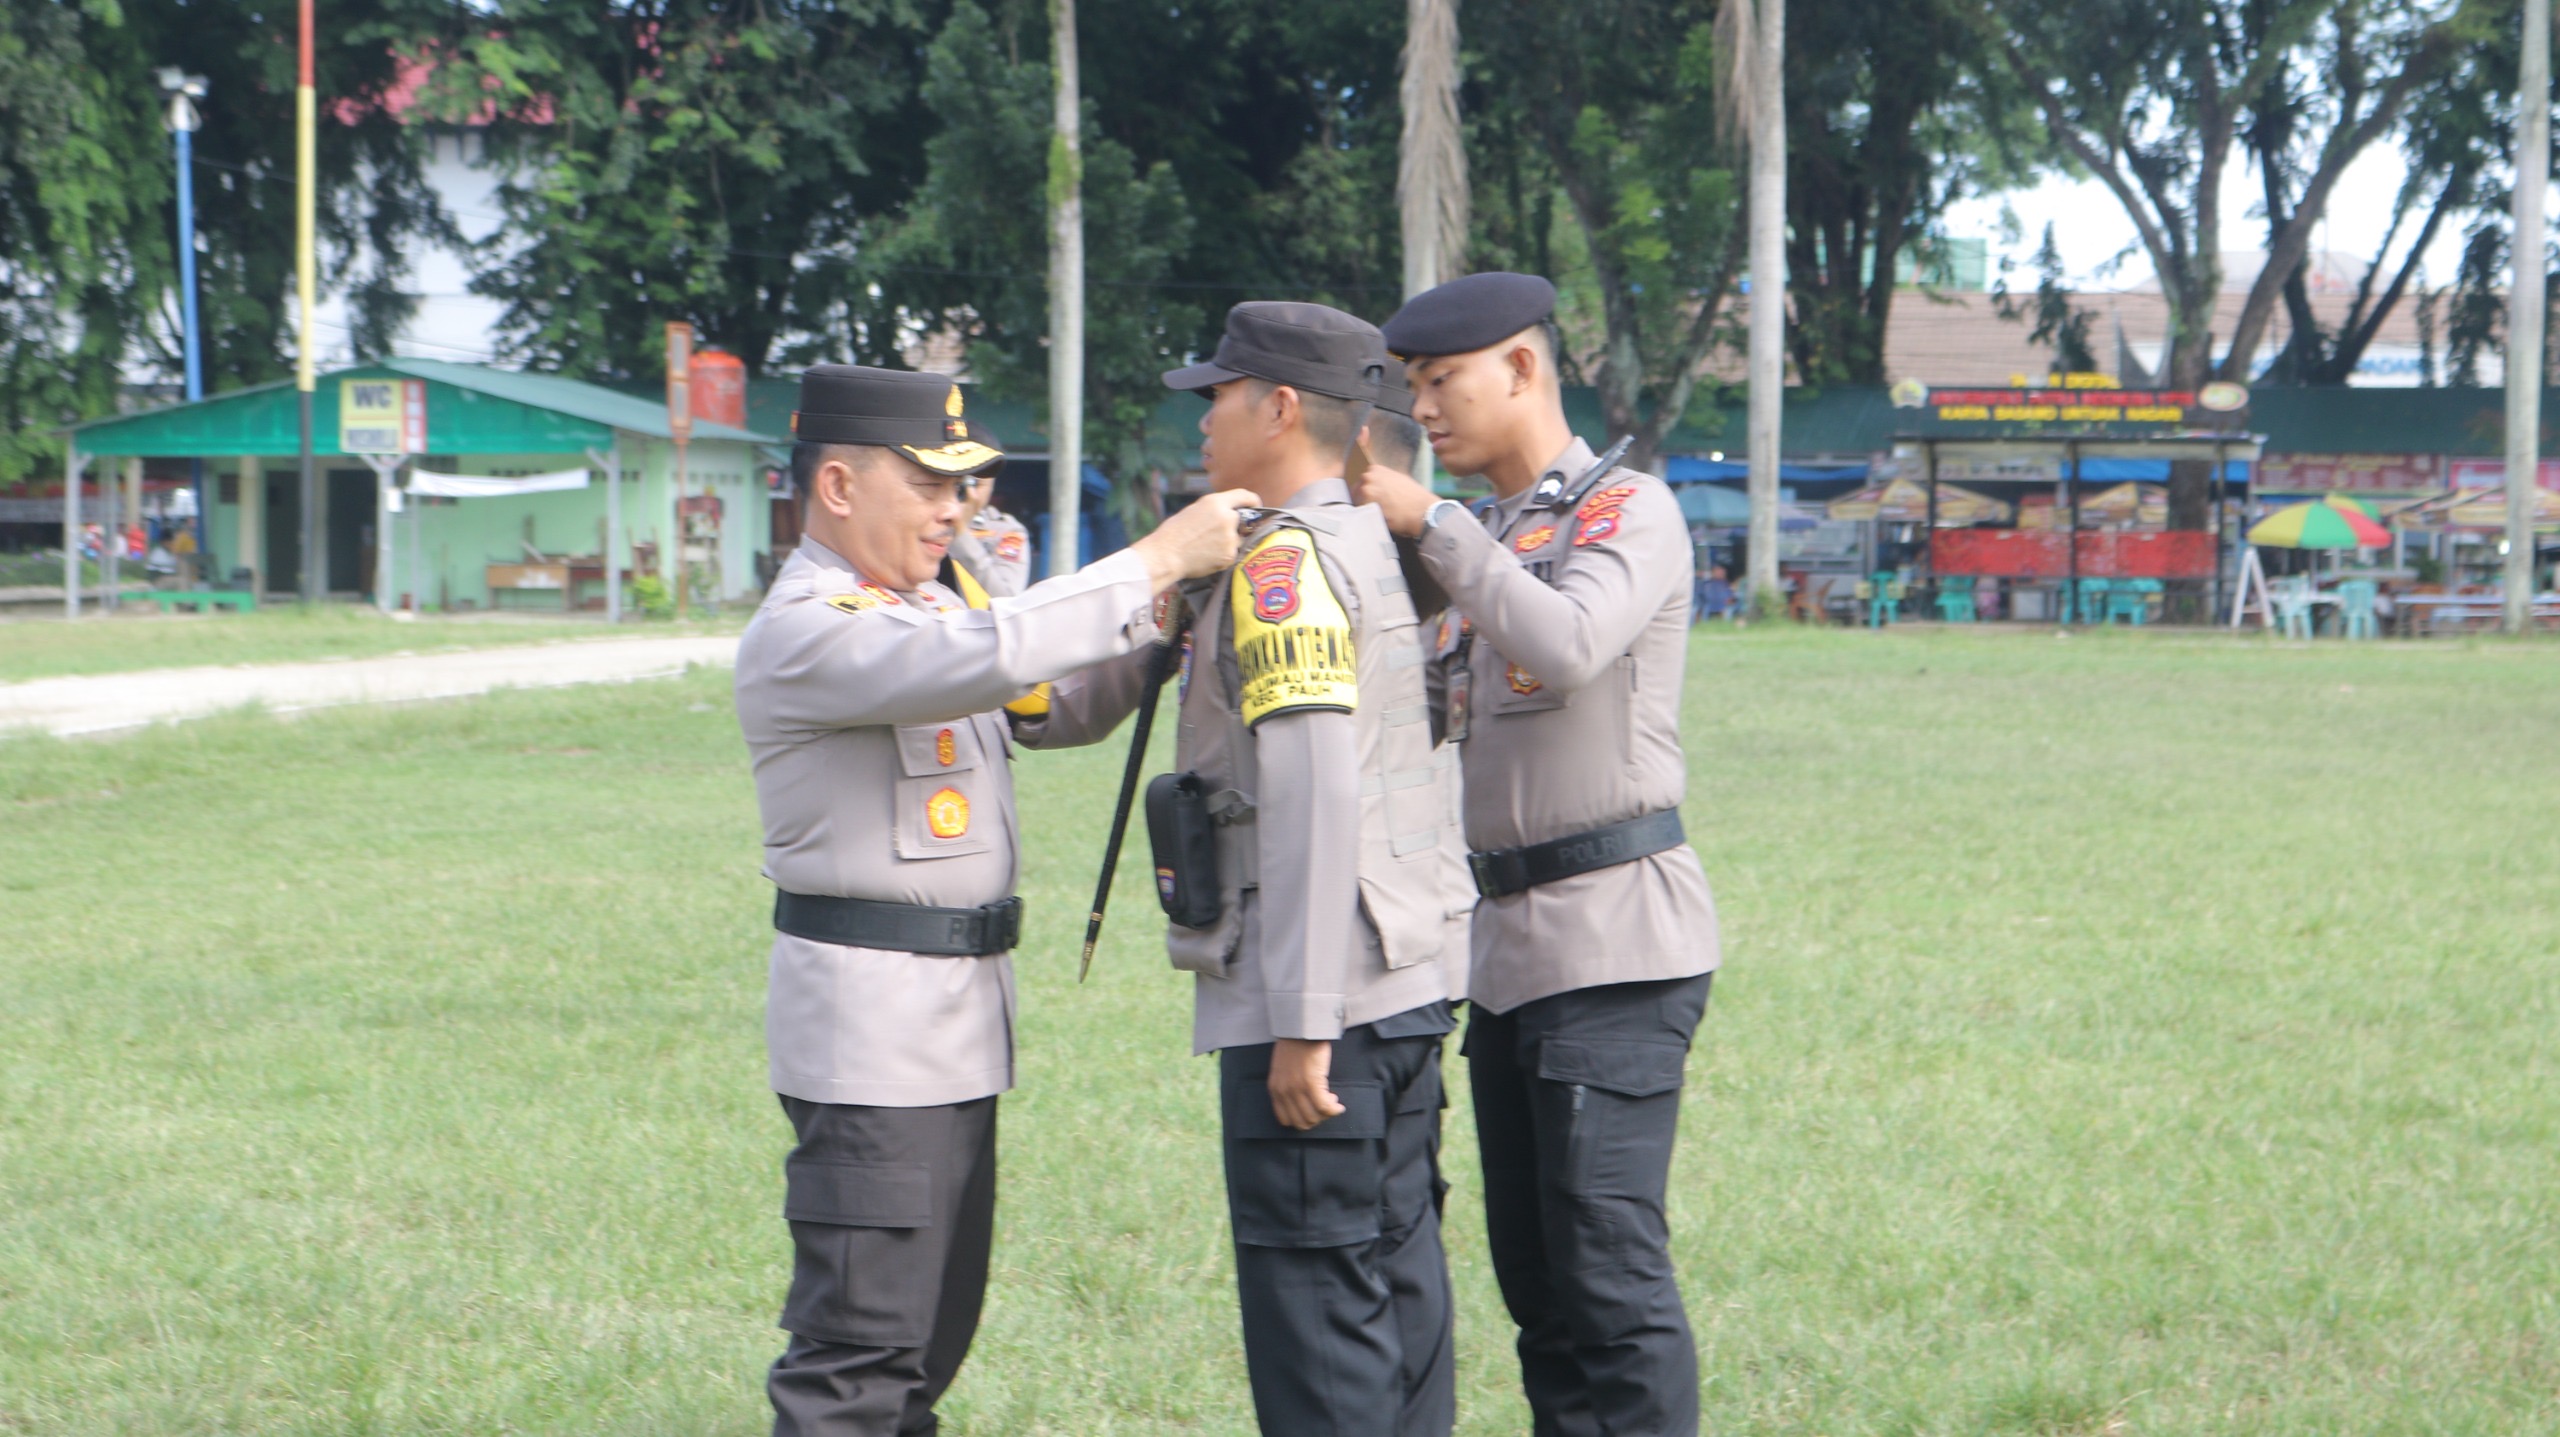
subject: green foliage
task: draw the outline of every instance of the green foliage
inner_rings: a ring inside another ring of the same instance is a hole
[[[972,0],[960,0],[928,52],[920,99],[941,127],[925,145],[926,176],[904,220],[884,236],[872,257],[881,272],[903,276],[904,291],[922,316],[968,335],[972,369],[991,394],[1045,406],[1048,357],[1048,213],[1040,202],[1066,161],[1052,152],[1052,85],[1046,60],[1022,57],[1018,41]],[[1165,356],[1187,347],[1202,321],[1200,310],[1165,284],[1190,235],[1190,214],[1169,164],[1140,165],[1128,148],[1104,136],[1089,118],[1080,142],[1087,285],[1085,324],[1088,451],[1128,480],[1135,476],[1148,416],[1161,400]]]
[[[2032,318],[2030,342],[2052,349],[2054,370],[2061,373],[2086,372],[2100,368],[2088,335],[2095,313],[2073,306],[2053,225],[2048,223],[2033,262],[2038,279],[2032,304],[2022,307],[2011,298],[2004,278],[1995,284],[1993,300],[2000,317],[2013,323]]]
[[[652,620],[671,620],[675,614],[675,604],[672,592],[665,580],[653,574],[645,574],[631,580],[630,595],[633,603],[645,618]]]
[[[1595,381],[1610,429],[1638,436],[1634,462],[1648,463],[1687,406],[1709,352],[1723,338],[1742,254],[1739,183],[1727,153],[1715,144],[1713,6],[1684,0],[1614,0],[1559,7],[1534,0],[1496,0],[1468,8],[1465,21],[1471,54],[1469,100],[1509,112],[1478,126],[1514,152],[1503,156],[1513,209],[1497,222],[1518,249],[1552,260],[1554,243],[1539,219],[1522,212],[1528,183],[1552,184],[1579,232],[1598,312],[1567,310],[1562,316],[1579,344],[1598,336]]]
[[[876,292],[854,260],[874,229],[907,198],[917,175],[916,51],[928,33],[917,7],[898,0],[622,0],[606,6],[499,0],[443,53],[429,96],[447,120],[495,111],[490,150],[517,170],[497,193],[507,223],[487,241],[475,290],[503,302],[502,351],[535,367],[600,380],[660,374],[663,322],[690,319],[704,342],[736,352],[752,370],[833,357],[896,364],[903,342],[896,295]]]

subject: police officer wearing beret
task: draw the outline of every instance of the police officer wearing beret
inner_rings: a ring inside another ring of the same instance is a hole
[[[799,1139],[786,1161],[786,1213],[797,1256],[780,1324],[792,1337],[767,1382],[778,1434],[871,1437],[934,1433],[934,1409],[973,1338],[988,1267],[995,1187],[996,1096],[1013,1083],[1011,950],[1019,930],[1018,838],[1001,707],[1058,675],[1150,644],[1152,600],[1181,578],[1222,571],[1236,551],[1238,495],[1205,500],[1122,553],[975,610],[934,578],[959,529],[962,485],[1002,459],[969,425],[960,388],[943,376],[827,364],[803,376],[793,458],[805,534],[741,639],[734,685],[764,826],[764,872],[778,887],[766,1017],[771,1082]]]
[[[1260,1430],[1276,1437],[1442,1437],[1455,1422],[1449,1282],[1439,1230],[1440,1050],[1462,988],[1472,891],[1466,879],[1453,754],[1434,745],[1427,717],[1424,640],[1386,529],[1373,509],[1352,506],[1342,464],[1365,424],[1387,359],[1374,326],[1318,304],[1249,302],[1232,310],[1212,360],[1164,375],[1167,386],[1206,394],[1203,458],[1220,493],[1248,486],[1282,506],[1253,524],[1234,572],[1181,588],[1194,622],[1182,680],[1175,778],[1160,780],[1149,801],[1173,966],[1195,974],[1194,1052],[1219,1054],[1221,1128],[1248,1374]],[[1053,747],[1103,738],[1138,701],[1146,670],[1126,659],[1062,679],[1045,720],[1017,725],[1025,742]],[[1208,838],[1208,861],[1198,864],[1166,842],[1167,829]]]
[[[1539,1437],[1680,1436],[1698,1430],[1697,1364],[1669,1252],[1665,1199],[1684,1064],[1719,959],[1715,914],[1707,883],[1679,825],[1685,775],[1677,723],[1687,639],[1691,542],[1676,500],[1657,477],[1602,465],[1565,424],[1555,370],[1554,287],[1534,276],[1489,272],[1417,295],[1383,328],[1389,348],[1408,361],[1417,418],[1448,471],[1486,478],[1495,493],[1474,515],[1398,473],[1371,468],[1361,488],[1451,597],[1437,648],[1449,681],[1450,732],[1463,743],[1466,831],[1478,890],[1466,1038],[1494,1270],[1516,1326],[1522,1379]]]

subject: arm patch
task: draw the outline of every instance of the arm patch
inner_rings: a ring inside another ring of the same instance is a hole
[[[1282,527],[1255,544],[1231,575],[1231,618],[1240,673],[1243,717],[1249,726],[1280,713],[1316,709],[1351,711],[1357,704],[1357,662],[1349,616],[1328,582],[1309,533]]]

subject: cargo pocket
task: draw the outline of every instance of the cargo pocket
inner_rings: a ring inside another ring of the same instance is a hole
[[[932,1230],[932,1174],[922,1163],[867,1163],[796,1159],[786,1162],[786,1216],[795,1245],[794,1275],[779,1326],[800,1336],[856,1346],[922,1347],[929,1338],[940,1282],[944,1245]]]
[[[1225,1076],[1221,1084],[1229,1204],[1235,1240],[1243,1245],[1280,1248],[1321,1248],[1373,1241],[1381,1235],[1384,1171],[1381,1151],[1388,1118],[1384,1092],[1377,1083],[1335,1083],[1332,1090],[1347,1111],[1303,1132],[1283,1126],[1273,1114],[1266,1076]]]
[[[1560,1086],[1567,1109],[1567,1129],[1561,1180],[1575,1197],[1636,1199],[1657,1205],[1661,1200],[1677,1124],[1679,1090],[1683,1081],[1687,1046],[1673,1041],[1594,1039],[1547,1039],[1539,1048],[1538,1077]]]

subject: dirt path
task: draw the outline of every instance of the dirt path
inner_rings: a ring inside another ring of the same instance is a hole
[[[406,702],[467,696],[502,688],[537,688],[660,677],[681,672],[690,663],[733,666],[737,642],[735,635],[567,642],[444,653],[302,663],[158,669],[115,674],[47,678],[0,685],[0,730],[35,727],[63,737],[108,733],[161,721],[194,718],[254,704],[279,713],[363,703]]]

